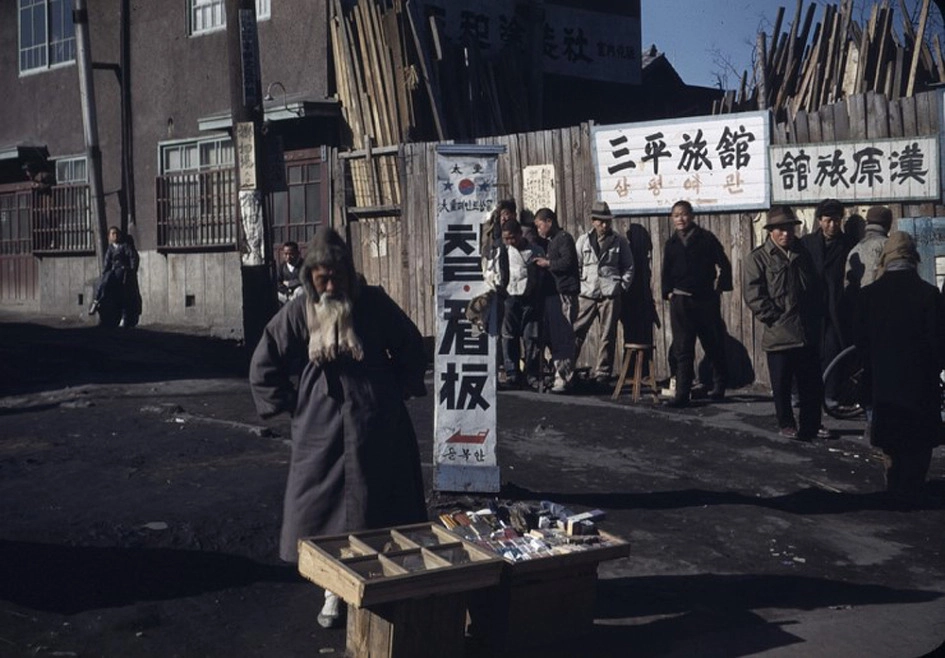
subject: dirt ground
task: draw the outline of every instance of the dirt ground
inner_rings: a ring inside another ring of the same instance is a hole
[[[277,541],[288,456],[288,419],[263,424],[256,416],[245,379],[247,353],[236,344],[159,327],[106,331],[57,320],[24,322],[0,317],[0,656],[161,657],[343,655],[344,630],[321,630],[315,622],[322,592],[277,559]],[[607,529],[632,541],[632,557],[601,565],[595,630],[583,645],[542,648],[535,656],[887,656],[891,658],[927,656],[945,639],[945,458],[937,451],[926,509],[909,512],[889,508],[881,498],[882,470],[852,424],[835,426],[840,439],[805,445],[771,433],[770,400],[745,390],[723,403],[670,412],[598,396],[553,397],[521,392],[500,395],[499,426],[503,497],[527,500],[551,499],[579,509],[605,509]],[[430,397],[410,402],[429,483],[433,405]],[[454,504],[449,496],[430,496],[431,509]],[[470,655],[493,654],[471,646]]]

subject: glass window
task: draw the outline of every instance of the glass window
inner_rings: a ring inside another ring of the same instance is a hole
[[[76,48],[74,26],[72,16],[73,0],[19,0],[19,69],[21,73],[42,70],[56,65],[74,62],[76,55]]]
[[[181,143],[161,145],[161,153],[162,174],[201,171],[233,167],[235,163],[233,146],[229,137],[220,137]]]
[[[270,211],[273,233],[273,244],[278,247],[285,241],[292,240],[303,244],[309,241],[326,215],[328,199],[324,197],[321,182],[323,162],[316,158],[300,161],[296,161],[285,166],[286,175],[284,188],[273,192],[269,195]]]
[[[71,158],[64,158],[56,160],[56,183],[60,185],[67,185],[88,184],[86,160],[86,157],[73,157]]]
[[[220,30],[226,27],[225,0],[189,0],[190,6],[190,33],[194,35]],[[265,20],[270,18],[271,10],[271,0],[256,0],[256,8],[257,20]]]

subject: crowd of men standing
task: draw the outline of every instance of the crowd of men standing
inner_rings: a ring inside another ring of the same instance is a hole
[[[906,496],[914,494],[915,483],[925,479],[932,448],[941,437],[939,374],[945,366],[945,298],[935,287],[920,280],[915,265],[920,260],[911,236],[898,231],[888,238],[893,218],[889,208],[878,206],[868,210],[864,232],[842,230],[847,209],[837,199],[825,199],[816,207],[813,231],[798,237],[799,220],[790,206],[775,206],[766,213],[766,240],[743,258],[742,298],[762,327],[761,346],[766,355],[779,434],[802,442],[831,436],[822,425],[822,404],[833,405],[838,391],[824,388],[822,372],[848,346],[857,345],[863,355],[867,378],[870,439],[886,453],[889,484]],[[575,367],[590,329],[599,324],[596,354],[585,355],[591,364],[585,386],[603,393],[612,387],[618,321],[623,323],[624,342],[651,345],[656,314],[650,272],[651,239],[643,227],[632,224],[625,237],[613,231],[613,216],[606,202],[593,203],[588,229],[575,239],[560,226],[552,209],[537,210],[533,223],[521,223],[513,201],[503,201],[489,225],[502,240],[484,241],[487,268],[499,272],[491,280],[500,301],[502,359],[506,388],[542,387],[542,354],[550,353],[550,391],[564,394],[577,386]],[[695,377],[695,345],[698,338],[711,370],[711,382],[703,382],[710,400],[723,401],[728,383],[727,331],[721,313],[722,294],[733,289],[731,262],[718,238],[696,222],[694,207],[687,201],[678,201],[671,209],[672,233],[664,245],[659,284],[673,334],[668,360],[676,389],[664,405],[675,409],[690,405]]]

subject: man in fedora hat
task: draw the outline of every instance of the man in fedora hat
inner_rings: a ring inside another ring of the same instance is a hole
[[[768,211],[765,229],[769,232],[766,241],[750,253],[745,263],[743,286],[744,300],[758,321],[763,324],[762,347],[766,354],[778,424],[782,436],[808,441],[816,437],[827,438],[821,427],[821,372],[819,366],[819,335],[823,310],[823,301],[819,278],[810,254],[795,235],[795,227],[801,223],[789,206],[775,206]],[[791,403],[791,387],[795,379],[800,400],[799,419],[795,421]]]
[[[711,400],[722,400],[726,385],[725,328],[721,315],[720,298],[722,291],[732,291],[732,266],[715,234],[695,224],[692,203],[681,199],[672,206],[671,217],[675,231],[665,244],[662,268],[662,297],[670,302],[670,315],[677,380],[675,397],[666,404],[673,407],[682,407],[688,404],[694,377],[695,343],[697,336],[713,368],[713,386],[708,395]]]
[[[634,263],[628,240],[612,230],[613,216],[607,202],[597,201],[593,204],[591,213],[592,229],[578,238],[576,245],[581,280],[578,311],[574,326],[576,342],[576,355],[580,355],[581,348],[592,325],[597,320],[600,325],[600,337],[593,374],[597,386],[602,389],[609,384],[614,362],[617,323],[620,316],[620,302],[624,292],[630,288],[634,272]]]

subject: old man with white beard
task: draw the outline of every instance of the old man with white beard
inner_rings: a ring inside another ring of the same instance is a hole
[[[299,275],[306,294],[287,303],[268,324],[252,358],[249,377],[256,408],[264,419],[285,411],[292,415],[292,453],[284,501],[280,557],[293,563],[298,560],[297,542],[301,538],[418,522],[427,520],[417,438],[403,401],[408,397],[425,395],[424,373],[427,365],[421,336],[415,325],[382,289],[360,283],[345,243],[333,229],[321,229],[309,246]],[[338,599],[328,592],[318,622],[325,627],[339,624]],[[298,386],[293,386],[293,377],[298,375]]]

